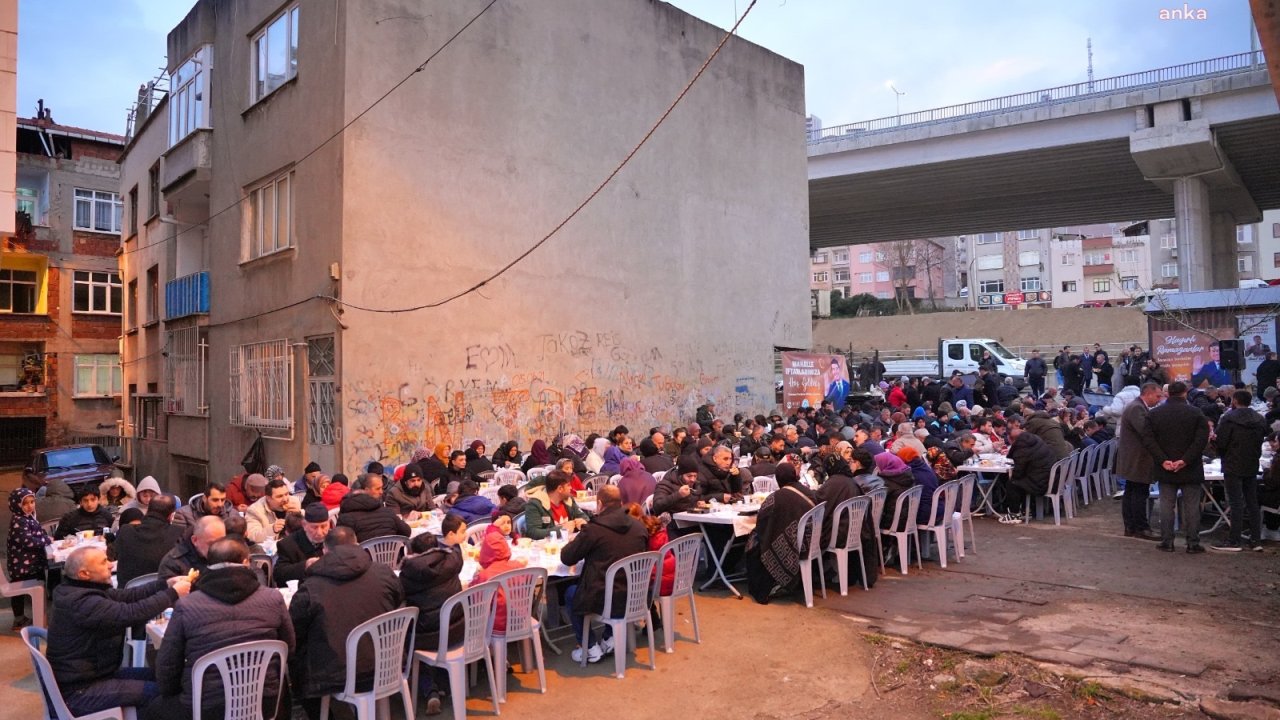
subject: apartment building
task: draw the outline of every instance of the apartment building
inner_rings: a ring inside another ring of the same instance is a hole
[[[810,257],[810,291],[825,290],[846,298],[861,294],[869,294],[881,299],[893,299],[898,287],[917,300],[941,299],[946,292],[944,267],[950,264],[951,251],[941,240],[921,239],[901,242],[829,247],[813,251]]]
[[[1253,235],[1257,243],[1257,261],[1255,265],[1257,277],[1268,282],[1280,280],[1280,210],[1269,210],[1264,213],[1262,222],[1253,226],[1254,230]]]
[[[4,237],[0,260],[0,462],[26,461],[31,449],[96,436],[115,436],[120,415],[121,374],[118,339],[124,298],[115,259],[124,206],[118,192],[119,168],[116,162],[125,140],[122,136],[58,124],[42,101],[32,117],[17,118],[15,140],[15,232]]]
[[[773,348],[808,348],[811,330],[803,299],[792,291],[805,275],[806,213],[803,76],[800,66],[737,37],[728,42],[710,70],[622,175],[561,231],[497,278],[491,273],[530,248],[582,201],[650,127],[724,35],[722,31],[666,4],[613,0],[497,5],[420,72],[414,70],[445,37],[468,22],[476,8],[443,0],[418,1],[413,17],[371,13],[364,4],[200,0],[169,36],[169,95],[138,126],[125,155],[119,188],[148,209],[122,243],[126,304],[126,430],[139,441],[139,461],[165,473],[163,483],[177,492],[193,492],[203,477],[230,478],[252,443],[262,438],[267,458],[295,478],[310,460],[331,472],[359,473],[368,462],[404,463],[418,447],[550,438],[562,431],[589,432],[621,422],[639,428],[686,417],[710,398],[724,411],[773,406]],[[771,325],[741,334],[741,307],[770,306]],[[670,323],[669,314],[644,308],[698,307],[696,323]],[[622,109],[604,122],[582,123],[581,107]],[[675,208],[734,207],[733,213],[670,212]],[[706,272],[731,255],[731,277]],[[682,258],[677,269],[652,261],[656,255]],[[567,26],[565,17],[589,17],[590,25]],[[733,150],[750,144],[750,159]]]

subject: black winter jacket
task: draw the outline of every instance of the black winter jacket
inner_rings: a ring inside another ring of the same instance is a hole
[[[323,546],[311,543],[304,530],[300,529],[281,539],[277,545],[277,554],[273,574],[273,579],[277,587],[286,587],[289,580],[296,580],[300,581],[305,577],[306,561],[312,558],[320,558],[323,554]]]
[[[399,578],[407,603],[419,609],[415,641],[415,648],[434,651],[439,648],[440,608],[452,596],[463,589],[459,576],[464,564],[460,547],[440,545],[421,554],[408,557],[402,566]],[[457,613],[450,619],[449,632],[450,640],[460,640],[464,625],[461,613]]]
[[[345,645],[348,634],[357,625],[401,606],[404,596],[400,582],[390,567],[373,562],[368,552],[356,545],[335,547],[313,565],[288,606],[297,641],[297,653],[291,660],[291,669],[297,673],[302,697],[314,698],[340,691],[344,688],[347,668]],[[360,680],[370,681],[374,670],[372,654],[360,653],[357,669],[357,688],[372,687],[360,685]]]
[[[87,513],[79,507],[62,516],[53,534],[54,539],[60,539],[87,530],[99,531],[105,528],[109,529],[113,524],[114,518],[105,506],[100,506],[96,512]]]
[[[126,628],[142,623],[158,615],[177,601],[179,595],[162,580],[129,589],[117,589],[107,585],[65,578],[53,593],[53,621],[49,626],[47,656],[60,689],[65,695],[83,685],[112,676],[119,668]]]
[[[1260,414],[1250,408],[1233,408],[1223,414],[1217,426],[1215,448],[1221,457],[1224,475],[1251,477],[1257,477],[1262,445],[1265,440],[1268,430],[1266,423]]]
[[[679,490],[684,483],[679,473],[674,470],[663,477],[655,487],[652,511],[656,516],[665,513],[676,513],[694,509],[700,497],[696,485],[692,487],[690,494],[686,497],[680,497]]]
[[[643,525],[620,508],[614,508],[594,516],[577,536],[561,550],[561,561],[569,567],[585,560],[577,592],[574,599],[574,611],[580,614],[601,613],[604,609],[606,571],[612,563],[625,557],[648,550],[648,534]],[[625,611],[627,591],[625,573],[620,572],[615,577],[611,614],[616,616]]]
[[[385,506],[381,500],[371,495],[363,493],[359,494],[349,494],[341,501],[338,525],[352,528],[360,542],[377,537],[392,535],[398,535],[408,537],[411,533],[410,529],[397,512]]]
[[[1011,483],[1034,496],[1042,496],[1048,491],[1051,469],[1058,459],[1051,447],[1039,437],[1028,430],[1021,433],[1010,446],[1008,457],[1014,464]]]
[[[163,559],[182,539],[183,531],[159,518],[147,516],[139,524],[121,526],[108,554],[117,561],[117,581],[120,588],[136,577],[157,572]]]
[[[192,543],[192,538],[189,536],[184,538],[164,556],[159,565],[158,571],[159,579],[163,580],[180,575],[186,575],[190,570],[195,569],[203,573],[208,564],[206,558],[200,555]]]
[[[1143,441],[1154,460],[1153,479],[1163,485],[1190,485],[1204,483],[1204,476],[1202,454],[1207,446],[1209,431],[1208,419],[1201,411],[1190,405],[1184,397],[1175,398],[1171,397],[1162,405],[1150,411]],[[1183,460],[1186,464],[1182,470],[1175,472],[1166,471],[1161,464],[1168,460]]]

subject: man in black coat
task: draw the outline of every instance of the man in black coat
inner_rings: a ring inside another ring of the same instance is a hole
[[[208,553],[211,544],[226,537],[226,527],[220,517],[206,516],[198,520],[191,533],[170,550],[161,561],[158,570],[160,580],[181,575],[187,575],[192,569],[202,573],[209,566]]]
[[[657,516],[666,513],[673,514],[695,509],[700,498],[695,486],[697,480],[699,463],[692,455],[684,455],[679,458],[679,462],[676,468],[667,472],[655,488],[652,512]],[[676,529],[673,523],[668,529],[674,536]]]
[[[646,551],[648,547],[648,534],[643,525],[623,510],[620,490],[615,486],[608,485],[601,488],[597,494],[599,512],[561,552],[561,561],[569,567],[584,561],[579,583],[565,591],[565,601],[571,612],[571,620],[580,646],[571,653],[574,662],[581,662],[584,651],[589,662],[595,662],[614,648],[612,638],[603,638],[600,644],[592,644],[583,631],[585,614],[599,614],[604,612],[606,570],[611,564],[628,556]],[[617,616],[625,611],[627,595],[625,572],[615,576],[610,614]]]
[[[153,582],[130,589],[111,588],[111,567],[102,548],[84,547],[71,552],[64,567],[64,579],[54,591],[52,620],[48,632],[47,657],[64,700],[73,715],[81,716],[116,707],[145,707],[158,695],[153,668],[120,668],[125,629],[153,618],[189,592],[190,586],[185,577]]]
[[[307,577],[291,600],[289,612],[295,631],[297,648],[289,667],[295,672],[295,690],[303,700],[302,704],[311,718],[319,718],[320,697],[343,690],[347,672],[346,639],[353,628],[375,617],[400,607],[405,596],[399,580],[389,566],[373,562],[369,554],[357,544],[355,535],[350,528],[339,527],[331,530],[324,539],[325,554],[307,571]],[[371,686],[374,667],[372,654],[360,654],[356,672],[357,688]]]
[[[731,448],[719,444],[702,458],[699,465],[698,487],[699,495],[704,499],[729,503],[735,495],[740,496],[744,491],[744,482],[749,489],[751,480],[749,475],[735,465]]]
[[[1035,434],[1015,424],[1010,426],[1009,434],[1011,441],[1008,458],[1013,464],[1013,471],[1005,482],[1005,514],[1000,520],[1007,524],[1021,523],[1021,517],[1027,497],[1036,498],[1042,496],[1048,491],[1052,467],[1058,459],[1051,447]]]
[[[277,546],[277,554],[273,574],[273,579],[278,587],[286,587],[288,582],[292,580],[301,581],[309,568],[323,555],[323,543],[332,526],[327,508],[321,503],[312,503],[304,508],[302,528],[282,538]]]
[[[1042,359],[1038,350],[1033,350],[1031,358],[1026,362],[1025,367],[1024,374],[1030,387],[1031,397],[1036,400],[1043,394],[1045,387],[1045,380],[1047,373],[1047,366],[1044,360]]]
[[[1275,352],[1268,352],[1264,361],[1260,363],[1255,372],[1257,394],[1260,396],[1265,392],[1266,388],[1275,388],[1277,379],[1280,379],[1280,363]]]
[[[816,491],[818,501],[827,503],[826,507],[832,509],[824,517],[821,539],[822,547],[828,547],[833,535],[840,541],[842,548],[850,530],[848,513],[841,513],[839,518],[835,518],[835,509],[844,501],[865,495],[870,488],[876,465],[869,451],[856,447],[848,461],[837,455],[830,462],[827,479]],[[866,573],[867,588],[873,587],[878,577],[879,565],[868,552],[868,548],[876,548],[875,539],[877,532],[869,504],[862,525],[854,530],[860,534],[862,551],[860,558],[850,553],[847,559],[849,572],[846,576],[850,584],[861,582],[863,569]],[[829,577],[840,577],[836,554],[825,554],[824,569]]]
[[[410,536],[411,532],[409,527],[397,512],[385,506],[381,498],[382,490],[382,479],[380,475],[367,474],[362,479],[341,502],[338,526],[353,528],[359,542],[378,537],[391,535]]]
[[[1200,507],[1204,474],[1202,455],[1209,438],[1209,421],[1203,413],[1187,402],[1188,387],[1180,381],[1169,385],[1167,403],[1150,411],[1143,441],[1155,463],[1153,479],[1160,484],[1161,543],[1160,550],[1173,552],[1175,503],[1186,535],[1187,552],[1192,554],[1205,552],[1199,541]]]
[[[174,527],[170,523],[175,511],[174,497],[167,495],[159,495],[152,500],[140,524],[136,525],[122,524],[111,547],[111,553],[117,561],[117,582],[119,587],[124,587],[130,581],[139,576],[157,572],[163,558],[182,540],[183,532],[181,528]]]
[[[78,507],[62,516],[53,534],[54,539],[59,539],[85,531],[99,532],[112,526],[114,519],[110,512],[105,508],[99,505],[99,490],[92,485],[86,485],[77,501]]]
[[[1263,417],[1251,409],[1252,395],[1246,390],[1238,390],[1233,393],[1231,409],[1222,415],[1217,427],[1215,447],[1221,458],[1224,481],[1231,517],[1228,543],[1210,546],[1211,551],[1239,552],[1243,548],[1242,529],[1249,531],[1248,548],[1260,552],[1261,519],[1258,497],[1258,478],[1262,444],[1266,438],[1268,429]]]
[[[437,652],[440,644],[440,610],[448,599],[463,589],[459,576],[464,564],[460,547],[466,537],[467,526],[460,516],[451,513],[442,518],[441,534],[438,539],[427,533],[417,536],[410,545],[411,554],[403,563],[399,578],[408,604],[419,609],[415,638],[415,648]],[[427,715],[440,712],[442,691],[448,686],[448,675],[443,669],[432,667],[428,670],[432,686],[427,695]],[[455,613],[450,619],[448,630],[450,642],[460,641],[465,621],[460,613]]]

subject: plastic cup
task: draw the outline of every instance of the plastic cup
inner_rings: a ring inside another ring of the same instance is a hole
[[[526,537],[524,538],[518,538],[517,544],[520,548],[527,549],[532,547],[532,540]]]
[[[95,534],[93,530],[85,530],[80,533],[80,537],[84,540],[91,540]]]

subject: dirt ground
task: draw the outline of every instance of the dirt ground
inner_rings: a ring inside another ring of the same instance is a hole
[[[984,518],[976,519],[977,551],[943,569],[930,559],[904,577],[892,568],[870,593],[854,587],[845,598],[833,588],[810,609],[786,599],[763,606],[716,591],[697,596],[703,643],[678,642],[675,654],[657,653],[657,671],[647,669],[648,650],[638,651],[622,681],[611,677],[612,659],[582,668],[548,651],[548,692],[536,691],[536,674],[514,673],[503,715],[518,717],[596,718],[611,712],[623,717],[830,718],[987,720],[993,718],[1149,718],[1202,717],[1199,701],[1251,689],[1271,690],[1280,662],[1274,650],[1280,638],[1277,545],[1269,543],[1264,553],[1186,555],[1158,553],[1155,544],[1121,537],[1118,502],[1107,497],[1059,527],[1044,521],[1009,527]],[[0,686],[6,705],[0,717],[38,717],[40,702],[25,652],[9,627],[7,603],[0,606]],[[468,714],[482,717],[492,713],[483,678],[468,703]],[[691,635],[687,609],[679,610],[681,636]]]

